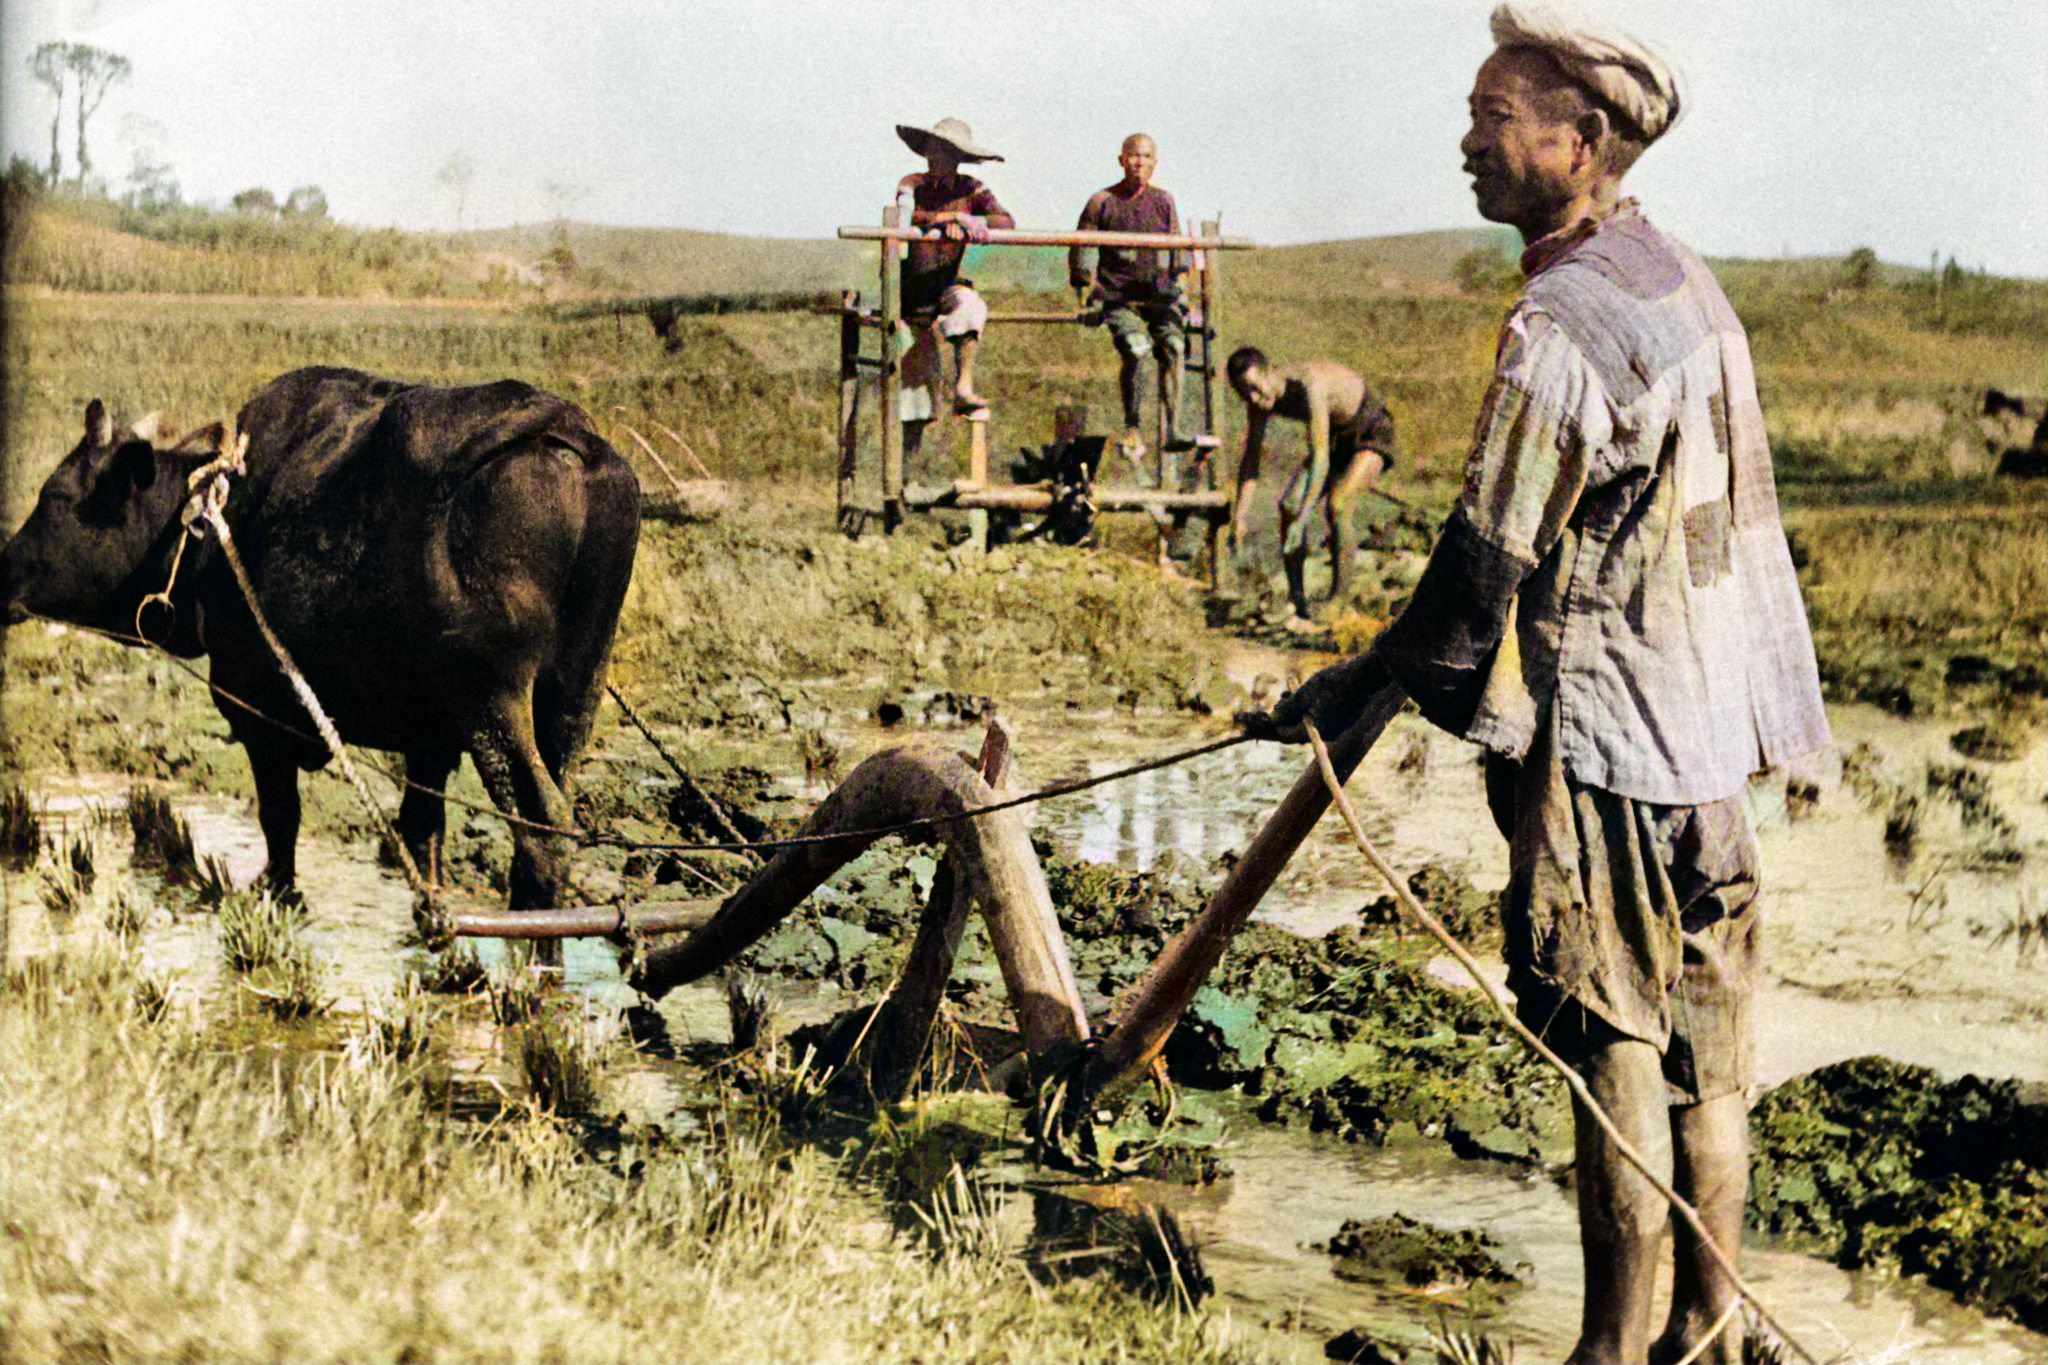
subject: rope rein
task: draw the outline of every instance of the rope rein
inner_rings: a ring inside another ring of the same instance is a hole
[[[414,917],[422,939],[431,947],[447,945],[453,938],[453,927],[429,881],[422,874],[405,843],[375,799],[352,760],[333,723],[262,610],[225,515],[231,475],[245,475],[249,434],[231,435],[218,456],[192,473],[187,482],[192,494],[181,515],[185,532],[178,542],[169,579],[161,596],[167,606],[187,539],[202,537],[201,524],[212,529],[257,627],[296,696],[311,717],[326,748],[374,824],[382,828],[415,900]],[[137,627],[141,630],[141,606],[137,609]]]

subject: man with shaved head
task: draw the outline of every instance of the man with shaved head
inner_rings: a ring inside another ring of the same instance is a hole
[[[1149,355],[1155,359],[1157,385],[1168,447],[1182,445],[1179,425],[1186,344],[1183,276],[1187,265],[1183,253],[1137,248],[1075,248],[1069,252],[1070,281],[1086,312],[1097,314],[1109,331],[1120,360],[1119,380],[1125,427],[1121,444],[1124,457],[1135,461],[1143,451],[1141,424],[1141,364]],[[1173,195],[1151,183],[1159,155],[1153,138],[1138,132],[1124,139],[1117,158],[1124,177],[1090,197],[1076,224],[1082,230],[1176,234],[1181,230]]]
[[[1747,1090],[1753,1081],[1755,997],[1761,979],[1759,859],[1743,796],[1752,774],[1825,748],[1829,740],[1805,614],[1781,524],[1746,334],[1699,258],[1660,233],[1620,188],[1624,174],[1679,116],[1680,92],[1666,63],[1634,40],[1524,4],[1502,4],[1491,18],[1496,48],[1477,72],[1462,151],[1481,215],[1521,231],[1527,290],[1504,323],[1460,498],[1407,607],[1367,654],[1316,675],[1263,722],[1286,738],[1308,717],[1327,735],[1346,728],[1367,698],[1398,684],[1435,723],[1486,748],[1488,795],[1511,852],[1504,949],[1520,1016],[1577,1068],[1633,1147],[1671,1153],[1674,1181],[1731,1259],[1739,1246],[1747,1179]],[[1675,1222],[1675,1282],[1669,1320],[1652,1340],[1652,1285],[1668,1210],[1584,1109],[1578,1110],[1576,1180],[1586,1281],[1582,1331],[1569,1365],[1615,1365],[1741,1358],[1733,1288],[1687,1225]]]

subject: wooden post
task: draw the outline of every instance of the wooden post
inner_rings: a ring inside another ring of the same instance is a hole
[[[953,752],[908,745],[872,754],[821,804],[802,828],[806,835],[847,835],[819,843],[783,847],[724,902],[713,918],[682,941],[653,948],[632,971],[631,985],[654,997],[719,969],[768,932],[839,868],[874,842],[878,830],[902,821],[943,815],[954,817],[929,832],[946,843],[960,889],[980,904],[1027,1050],[1036,1064],[1088,1038],[1088,1024],[1047,886],[1020,812],[1013,809],[967,819],[997,798],[975,766]]]
[[[988,431],[990,414],[989,409],[983,407],[966,415],[970,439],[968,481],[978,487],[986,487],[989,482],[989,452]],[[968,515],[970,540],[979,549],[986,553],[988,546],[989,513],[984,509],[972,509]]]
[[[1221,299],[1221,252],[1204,251],[1197,255],[1202,264],[1198,277],[1200,292],[1202,323],[1201,327],[1204,425],[1207,432],[1220,438],[1221,434],[1216,424],[1215,388],[1217,368],[1214,343],[1219,338],[1218,309]],[[1201,236],[1206,239],[1220,238],[1220,220],[1201,223]]]
[[[852,290],[844,290],[841,295],[840,342],[839,472],[837,513],[841,529],[851,531],[850,521],[857,515],[859,436],[858,430],[859,358],[861,327],[858,311],[859,294]]]
[[[926,1054],[972,905],[967,878],[950,849],[940,860],[917,932],[895,988],[887,1000],[878,1004],[867,1066],[870,1086],[876,1095],[891,1099],[901,1098],[909,1089]],[[1006,724],[993,716],[987,721],[978,770],[993,793],[1006,794],[1011,738]]]
[[[901,354],[898,332],[901,321],[899,242],[891,238],[882,242],[880,252],[882,359],[879,409],[880,407],[883,517],[885,533],[893,534],[903,521],[904,448],[901,420]],[[902,227],[900,210],[893,205],[883,211],[883,225],[888,228]]]

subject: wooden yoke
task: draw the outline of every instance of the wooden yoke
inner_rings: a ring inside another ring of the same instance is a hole
[[[723,967],[770,930],[838,869],[876,841],[862,832],[936,815],[966,815],[999,799],[973,765],[953,752],[908,745],[882,751],[863,761],[816,811],[801,831],[808,836],[853,830],[842,840],[783,848],[722,905],[713,918],[683,941],[651,951],[630,977],[632,986],[654,998]],[[1087,1040],[1088,1024],[1045,881],[1020,813],[1015,808],[976,818],[952,820],[931,828],[948,847],[949,876],[957,879],[957,891],[981,906],[1027,1050],[1034,1061]],[[949,915],[953,907],[935,889],[927,917]]]

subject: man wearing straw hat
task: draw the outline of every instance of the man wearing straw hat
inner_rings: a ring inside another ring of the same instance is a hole
[[[1756,990],[1762,976],[1758,853],[1743,797],[1751,774],[1821,750],[1830,742],[1805,615],[1781,523],[1746,334],[1700,259],[1661,234],[1619,190],[1624,172],[1678,117],[1681,96],[1667,64],[1635,41],[1527,4],[1502,4],[1491,17],[1496,49],[1477,74],[1462,151],[1481,215],[1522,231],[1527,290],[1505,323],[1459,501],[1406,608],[1366,655],[1323,671],[1261,721],[1284,736],[1305,717],[1334,735],[1390,680],[1405,689],[1431,721],[1486,748],[1488,795],[1511,849],[1504,950],[1521,1019],[1571,1062],[1634,1149],[1672,1152],[1673,1184],[1731,1259],[1743,1226]],[[1733,1286],[1690,1227],[1674,1220],[1675,1279],[1668,1322],[1652,1342],[1652,1286],[1668,1209],[1584,1108],[1577,1108],[1575,1169],[1586,1283],[1581,1332],[1570,1365],[1612,1365],[1742,1358]]]
[[[955,354],[954,410],[967,413],[986,407],[975,388],[974,366],[989,310],[970,282],[959,278],[967,244],[986,240],[989,228],[1012,228],[1015,222],[984,183],[959,171],[962,165],[1004,159],[976,143],[969,125],[949,117],[927,129],[898,124],[897,133],[914,152],[926,158],[927,171],[908,175],[899,182],[897,197],[907,226],[940,230],[944,239],[911,244],[901,279],[901,314],[915,337],[904,359],[901,418],[905,424],[905,457],[911,459],[921,445],[924,427],[935,415],[935,395],[940,379],[940,341],[951,343]]]

